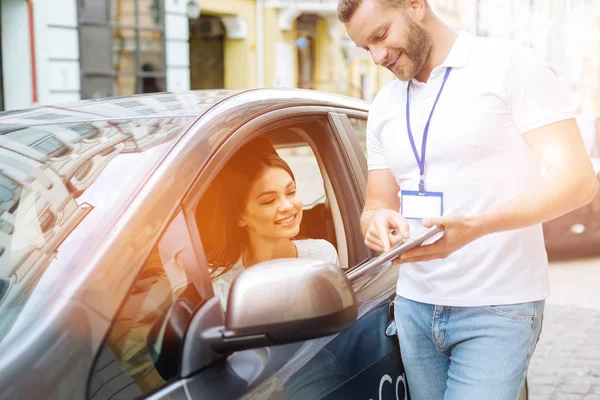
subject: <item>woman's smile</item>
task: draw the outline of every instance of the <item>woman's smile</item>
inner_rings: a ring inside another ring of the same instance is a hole
[[[280,225],[287,226],[292,225],[296,222],[296,218],[297,214],[294,214],[287,217],[279,219],[276,221],[275,222],[276,225]]]

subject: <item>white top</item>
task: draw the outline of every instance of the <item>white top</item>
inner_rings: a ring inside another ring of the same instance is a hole
[[[538,170],[533,156],[521,135],[544,125],[574,117],[574,113],[554,71],[543,63],[529,47],[512,41],[476,37],[466,32],[460,32],[457,40],[443,64],[433,70],[428,83],[412,80],[410,87],[410,119],[416,146],[420,153],[424,128],[447,67],[452,69],[431,120],[426,153],[425,178],[426,190],[444,192],[444,215],[471,215],[487,211],[516,196],[536,177]],[[526,228],[487,235],[465,246],[445,259],[400,265],[397,294],[412,300],[431,304],[455,306],[472,306],[516,303],[541,300],[549,296],[547,261],[541,223]],[[368,170],[390,169],[401,190],[418,190],[419,170],[407,135],[405,111],[407,81],[394,80],[383,87],[374,100],[367,125]],[[419,221],[409,220],[412,237],[425,230]]]
[[[326,240],[316,239],[308,239],[304,240],[294,240],[293,242],[296,247],[299,258],[305,258],[316,259],[339,265],[338,255],[334,246]],[[228,272],[214,279],[212,283],[215,296],[219,297],[223,310],[226,310],[226,306],[231,285],[233,280],[245,269],[241,257]]]

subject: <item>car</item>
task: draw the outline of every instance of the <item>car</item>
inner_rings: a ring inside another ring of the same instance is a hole
[[[598,192],[592,202],[585,206],[581,207],[566,214],[543,224],[544,237],[547,253],[552,260],[561,260],[596,256],[600,255],[600,192]],[[594,114],[579,114],[576,119],[598,180],[600,183],[600,130],[599,117]]]
[[[215,90],[96,99],[0,114],[0,207],[0,388],[0,399],[121,399],[140,398],[203,399],[362,398],[367,399],[410,398],[396,337],[386,334],[392,314],[388,308],[395,294],[397,267],[379,263],[361,236],[359,221],[365,198],[367,163],[356,129],[364,125],[370,104],[361,100],[320,92],[295,89],[261,89],[244,91]],[[339,266],[302,259],[274,260],[248,268],[234,281],[225,311],[215,296],[202,242],[211,232],[200,228],[216,222],[205,200],[211,183],[230,157],[256,136],[266,138],[295,171],[304,206],[300,236],[327,240],[338,250]],[[355,368],[334,380],[324,374],[333,353]]]

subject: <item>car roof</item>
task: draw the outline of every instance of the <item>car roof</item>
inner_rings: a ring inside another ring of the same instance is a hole
[[[44,125],[56,123],[77,122],[129,117],[143,117],[147,118],[182,115],[198,115],[212,105],[241,91],[238,90],[201,90],[195,91],[173,93],[167,92],[161,93],[91,99],[53,105],[47,105],[26,109],[10,111],[0,113],[0,125],[15,124],[24,126],[37,125]]]
[[[122,133],[130,136],[129,141],[137,141],[140,137],[148,136],[141,142],[157,142],[156,137],[173,139],[181,137],[189,126],[177,122],[200,118],[217,105],[223,105],[208,117],[220,123],[227,121],[229,126],[235,126],[253,118],[258,114],[286,107],[307,105],[338,107],[366,112],[369,104],[362,100],[329,93],[298,89],[256,89],[251,90],[206,90],[177,93],[163,93],[84,100],[75,102],[0,113],[0,147],[30,157],[43,164],[68,152],[72,154],[78,150],[76,144],[87,139],[101,140],[112,135],[116,127]],[[206,129],[198,134],[211,134]]]
[[[257,101],[257,97],[266,104],[273,104],[283,100],[291,100],[301,103],[309,102],[366,111],[368,103],[362,100],[342,95],[311,90],[288,88],[270,88],[266,89],[236,90],[231,89],[213,90],[203,90],[174,93],[170,92],[90,99],[61,104],[40,106],[28,109],[16,110],[0,112],[0,134],[10,129],[44,125],[63,124],[127,118],[158,118],[182,116],[199,116],[203,114],[212,106],[236,95],[240,95],[243,102]]]

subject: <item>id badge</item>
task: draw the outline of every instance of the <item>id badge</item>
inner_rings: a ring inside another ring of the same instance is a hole
[[[425,192],[402,190],[401,192],[401,215],[408,219],[418,219],[438,217],[443,216],[444,209],[443,204],[443,192]]]

